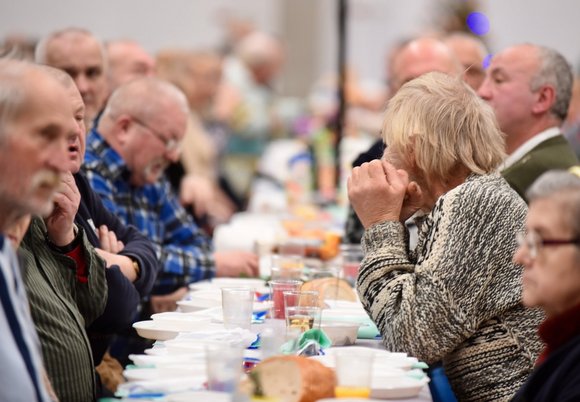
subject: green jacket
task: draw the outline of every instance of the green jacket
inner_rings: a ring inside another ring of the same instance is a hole
[[[511,186],[521,197],[525,199],[525,193],[532,183],[543,173],[552,169],[566,169],[579,163],[573,150],[567,141],[562,135],[558,135],[547,140],[539,144],[514,164],[506,169],[502,171],[502,175]]]
[[[76,275],[76,264],[73,259],[52,249],[46,242],[44,222],[38,218],[33,218],[19,251],[23,259],[24,272],[23,277],[29,301],[31,313],[41,344],[45,368],[57,395],[61,402],[75,402],[94,401],[96,396],[95,376],[92,354],[85,327],[100,315],[104,309],[107,295],[107,288],[104,263],[79,227],[82,238],[81,247],[88,272],[88,283],[78,282]]]

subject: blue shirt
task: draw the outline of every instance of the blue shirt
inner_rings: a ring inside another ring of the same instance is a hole
[[[126,224],[134,225],[153,242],[162,268],[158,275],[152,294],[168,294],[187,284],[212,277],[215,271],[211,241],[180,204],[168,181],[164,176],[154,184],[137,187],[130,183],[130,171],[121,156],[109,146],[101,135],[94,129],[88,134],[85,159],[83,167],[93,189],[101,198],[105,207]]]
[[[0,342],[0,400],[16,402],[50,401],[42,380],[40,348],[37,336],[30,314],[18,262],[9,242],[0,234],[0,333],[2,333],[2,342]]]

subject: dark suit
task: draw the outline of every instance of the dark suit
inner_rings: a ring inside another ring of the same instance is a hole
[[[513,165],[502,171],[502,175],[521,197],[525,199],[525,193],[532,183],[543,173],[552,169],[566,169],[579,163],[573,150],[570,145],[562,135],[557,136],[547,139],[536,146]]]

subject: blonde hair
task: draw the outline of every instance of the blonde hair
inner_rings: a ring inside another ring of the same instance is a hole
[[[394,151],[408,158],[412,158],[415,165],[422,171],[426,178],[444,181],[455,173],[460,166],[466,168],[471,172],[481,174],[488,173],[496,169],[505,156],[504,137],[499,128],[492,109],[469,87],[458,77],[454,77],[438,72],[432,72],[406,83],[388,103],[383,125],[383,135],[385,143]]]

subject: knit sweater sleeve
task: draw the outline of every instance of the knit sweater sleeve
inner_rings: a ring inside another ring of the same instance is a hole
[[[510,262],[516,246],[514,236],[516,231],[521,229],[526,210],[525,205],[514,192],[501,186],[481,186],[478,181],[463,184],[441,197],[421,226],[416,254],[413,258],[407,251],[404,226],[398,222],[383,222],[368,229],[363,238],[365,257],[360,270],[357,286],[363,304],[382,334],[385,345],[389,350],[406,352],[430,363],[439,361],[475,332],[480,324],[518,303],[520,295],[519,269]]]

